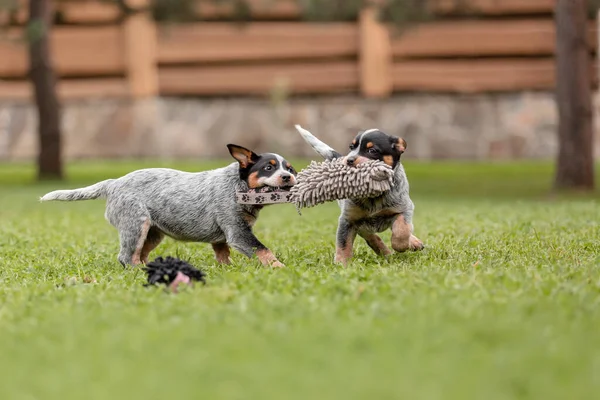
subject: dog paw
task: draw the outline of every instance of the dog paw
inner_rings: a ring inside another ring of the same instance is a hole
[[[269,265],[273,268],[284,268],[285,266],[284,264],[277,260],[275,260]]]
[[[414,251],[418,251],[423,250],[424,246],[425,247],[423,242],[415,236],[413,235],[412,234],[409,240],[409,248]]]
[[[229,265],[231,265],[231,260],[227,257],[228,258],[219,257],[215,257],[216,260],[218,264]]]
[[[349,262],[349,259],[337,256],[334,259],[333,263],[337,265],[340,265],[344,267],[347,267]]]
[[[393,254],[393,251],[386,247],[387,248],[382,249],[378,254],[383,257],[387,257]]]

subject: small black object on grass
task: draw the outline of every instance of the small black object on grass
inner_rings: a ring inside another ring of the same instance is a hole
[[[150,286],[160,284],[164,284],[174,292],[177,292],[177,286],[181,283],[190,285],[195,281],[199,281],[206,285],[205,279],[206,275],[203,271],[197,269],[186,261],[173,257],[168,256],[167,258],[158,257],[147,265],[144,269],[148,276],[148,283],[144,286]]]

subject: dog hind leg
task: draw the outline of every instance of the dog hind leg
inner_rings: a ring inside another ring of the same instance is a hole
[[[150,217],[146,217],[143,219],[140,218],[131,220],[129,220],[127,224],[126,221],[120,221],[119,227],[120,243],[120,251],[118,256],[118,260],[124,267],[128,264],[135,266],[141,264],[141,253],[151,225]]]
[[[151,251],[153,250],[160,244],[164,237],[164,233],[159,230],[159,229],[155,227],[151,227],[149,229],[140,254],[140,260],[143,264],[147,264],[149,260],[148,258]]]

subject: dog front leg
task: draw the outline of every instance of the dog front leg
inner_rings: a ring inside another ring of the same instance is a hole
[[[412,234],[413,230],[413,224],[412,226],[410,215],[399,214],[392,226],[392,248],[398,252],[403,252],[410,249],[415,251],[424,249],[422,241]]]
[[[269,265],[274,268],[280,268],[286,266],[280,262],[272,252],[272,251],[259,241],[253,233],[250,228],[246,226],[243,228],[232,229],[227,234],[227,241],[228,245],[250,258],[255,254],[261,263],[265,266]]]
[[[357,229],[344,218],[340,217],[337,230],[336,253],[334,260],[335,263],[339,263],[346,267],[352,257],[353,251],[353,246],[357,233]]]
[[[218,263],[226,264],[230,264],[230,254],[229,245],[226,243],[211,243],[215,254],[215,259],[216,259]]]
[[[414,251],[418,251],[424,249],[424,243],[414,235],[414,226],[412,222],[412,219],[414,211],[414,206],[410,210],[403,213],[405,221],[410,225],[411,234],[409,240],[409,249]]]

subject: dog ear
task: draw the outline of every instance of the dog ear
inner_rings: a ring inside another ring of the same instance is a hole
[[[251,164],[256,162],[259,157],[252,151],[240,146],[233,144],[228,144],[227,146],[229,151],[233,158],[237,160],[242,168],[247,168]]]
[[[406,150],[407,146],[407,144],[405,140],[404,139],[393,136],[392,135],[391,141],[392,139],[392,144],[396,150],[402,153]]]

